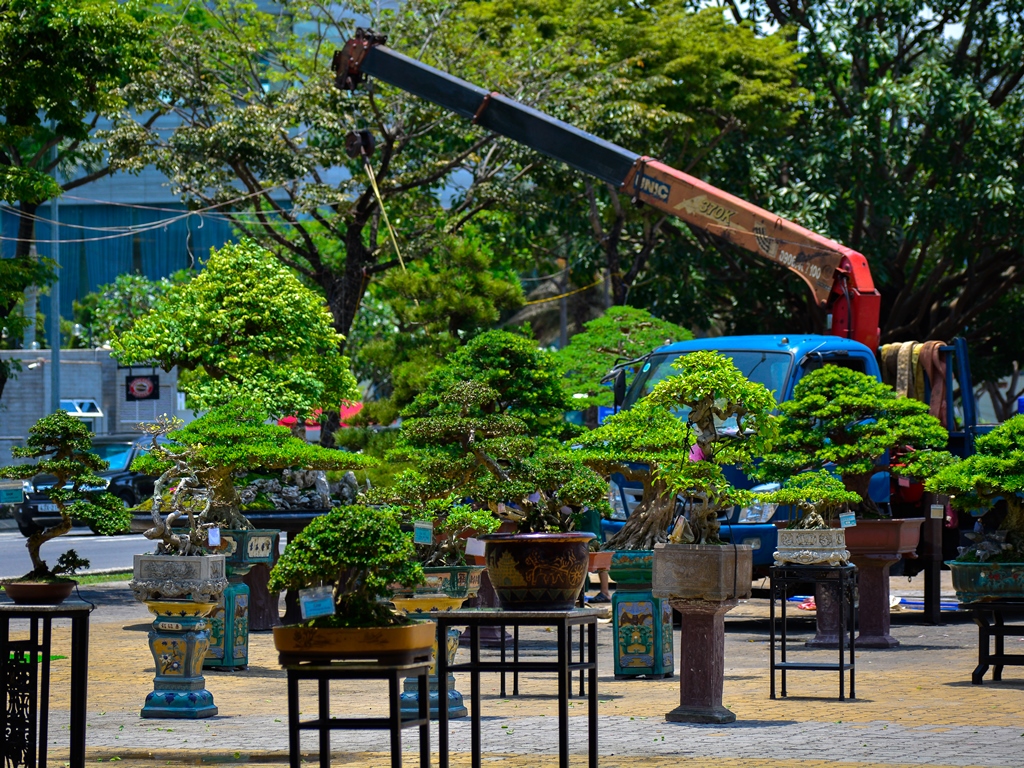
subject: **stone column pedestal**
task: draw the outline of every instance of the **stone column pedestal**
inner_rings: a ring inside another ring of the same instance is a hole
[[[805,647],[830,649],[839,647],[840,599],[838,592],[838,583],[819,583],[815,584],[815,596],[816,636],[805,643]]]
[[[682,616],[680,652],[680,705],[666,714],[666,720],[673,722],[708,723],[730,723],[736,720],[736,715],[722,705],[724,674],[724,615],[738,604],[736,599],[713,601],[694,599],[670,599],[670,603]]]
[[[894,648],[900,645],[899,641],[890,635],[890,594],[889,575],[890,567],[901,559],[901,555],[894,553],[881,553],[877,554],[855,555],[851,558],[859,570],[859,589],[860,601],[858,618],[859,632],[856,642],[858,648],[874,648],[879,649]]]

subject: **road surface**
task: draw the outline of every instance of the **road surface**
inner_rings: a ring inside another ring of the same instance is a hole
[[[87,528],[75,528],[72,532],[44,544],[41,549],[41,556],[52,567],[59,556],[68,549],[74,548],[80,556],[91,560],[90,567],[82,572],[113,569],[131,570],[134,553],[151,553],[155,548],[155,543],[140,535],[100,536],[92,534]],[[25,545],[26,539],[16,529],[12,530],[0,530],[0,578],[19,577],[31,571],[31,562]]]

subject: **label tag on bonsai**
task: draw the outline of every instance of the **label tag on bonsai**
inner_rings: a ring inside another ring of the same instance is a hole
[[[433,522],[428,520],[414,521],[414,535],[413,540],[415,544],[425,544],[429,545],[433,543]]]
[[[840,528],[856,527],[856,515],[852,512],[848,512],[839,514]]]
[[[299,590],[300,612],[303,620],[334,614],[333,590],[331,586],[321,586]]]
[[[15,504],[23,502],[23,481],[19,479],[2,479],[0,482],[0,503],[5,504]]]
[[[212,547],[219,547],[221,543],[220,527],[213,527],[208,530],[208,544]]]

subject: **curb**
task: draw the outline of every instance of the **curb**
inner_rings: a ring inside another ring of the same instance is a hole
[[[17,523],[12,517],[7,519],[0,519],[0,531],[5,530],[17,530]]]

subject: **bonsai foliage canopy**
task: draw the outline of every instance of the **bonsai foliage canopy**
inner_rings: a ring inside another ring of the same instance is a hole
[[[130,513],[116,496],[102,490],[105,486],[103,479],[94,474],[110,465],[92,452],[92,436],[84,422],[61,410],[42,418],[30,428],[26,446],[12,448],[14,457],[40,459],[37,463],[0,467],[0,477],[28,479],[38,474],[52,475],[53,481],[49,487],[37,489],[56,504],[61,518],[60,522],[28,537],[26,544],[34,568],[25,579],[52,579],[55,575],[41,558],[40,549],[43,544],[70,531],[73,519],[88,523],[101,533],[112,534],[127,530],[131,519]]]
[[[772,503],[791,506],[797,511],[788,527],[810,529],[828,527],[838,511],[861,501],[860,495],[846,489],[841,480],[826,470],[820,470],[813,472],[806,472],[787,478],[780,489],[763,495],[763,500]]]
[[[490,331],[475,338],[448,358],[447,364],[433,371],[425,389],[403,413],[402,445],[393,455],[415,462],[417,474],[401,478],[407,498],[441,498],[453,493],[486,507],[502,519],[515,522],[520,532],[572,531],[584,508],[606,510],[607,485],[562,442],[575,431],[563,418],[569,405],[550,354],[538,349],[534,341],[503,331]]]
[[[826,365],[809,373],[795,386],[793,399],[780,404],[779,438],[773,451],[767,455],[758,472],[762,478],[784,480],[798,473],[832,464],[848,490],[860,495],[860,512],[877,512],[867,492],[871,477],[878,470],[877,463],[888,451],[891,458],[890,473],[907,476],[926,476],[951,458],[945,449],[949,434],[939,421],[928,413],[928,406],[910,398],[899,398],[892,388],[869,375],[836,365]]]
[[[941,469],[925,482],[926,489],[931,492],[948,495],[954,507],[965,512],[977,510],[990,511],[999,503],[1005,504],[1006,511],[998,530],[1006,533],[1002,542],[978,541],[957,559],[998,559],[1015,562],[1024,561],[1024,499],[1020,494],[1024,493],[1024,415],[1017,415],[1006,421],[990,433],[979,437],[975,444],[975,453],[965,459],[954,461]],[[991,552],[997,542],[999,551]]]
[[[687,457],[677,455],[663,465],[661,474],[670,490],[683,496],[690,508],[688,524],[674,530],[671,539],[685,543],[708,544],[720,543],[717,518],[720,513],[750,499],[751,493],[736,488],[725,478],[723,467],[732,465],[749,466],[757,458],[768,454],[774,441],[775,427],[771,413],[776,405],[773,395],[761,384],[747,380],[729,358],[716,352],[706,350],[693,352],[676,359],[671,366],[680,372],[659,382],[647,397],[652,406],[659,407],[685,418]]]
[[[234,475],[238,472],[292,468],[323,470],[346,470],[366,467],[373,460],[358,454],[323,448],[292,436],[288,428],[266,424],[267,412],[262,406],[242,397],[209,412],[184,427],[169,421],[150,433],[167,436],[171,442],[163,444],[155,439],[149,453],[133,461],[132,469],[161,477],[154,491],[154,528],[147,532],[148,537],[169,541],[170,529],[159,517],[163,500],[162,491],[170,481],[188,478],[194,494],[201,494],[200,517],[204,524],[236,528],[252,528],[240,511],[240,501],[234,485]]]
[[[333,586],[335,616],[312,620],[319,626],[354,627],[386,626],[403,622],[380,599],[390,597],[392,585],[414,586],[422,582],[422,568],[416,558],[410,535],[401,531],[399,515],[391,510],[352,505],[337,508],[325,515],[314,518],[307,527],[289,542],[284,553],[271,571],[269,590],[300,589],[328,584]]]
[[[186,373],[179,383],[194,408],[204,409],[222,405],[239,396],[247,397],[275,416],[292,415],[309,418],[317,409],[336,410],[342,401],[358,399],[358,391],[346,357],[339,352],[342,337],[335,331],[331,317],[321,297],[304,285],[267,251],[248,239],[213,252],[200,274],[187,283],[173,286],[151,311],[137,320],[130,330],[110,342],[115,355],[122,364],[156,364],[168,371],[175,366]]]

